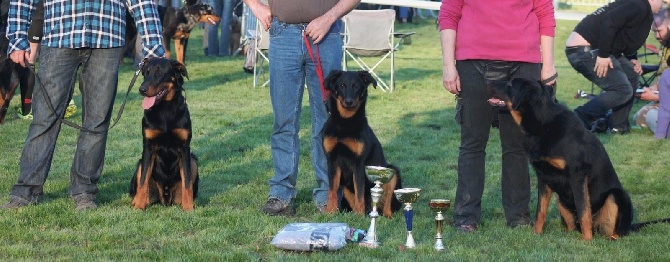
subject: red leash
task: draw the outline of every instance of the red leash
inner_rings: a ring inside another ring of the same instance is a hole
[[[316,62],[315,69],[320,82],[320,86],[322,93],[322,98],[326,106],[327,111],[329,112],[328,102],[328,98],[331,92],[324,87],[324,78],[323,73],[318,46],[319,45],[314,44],[315,52],[313,52],[307,36],[303,30],[303,36],[305,44],[311,58],[312,62]]]

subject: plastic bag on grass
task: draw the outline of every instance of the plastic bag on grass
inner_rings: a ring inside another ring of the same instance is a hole
[[[301,251],[332,251],[340,249],[346,245],[347,235],[351,232],[346,223],[291,223],[282,228],[274,238],[271,243],[275,247],[286,250]]]

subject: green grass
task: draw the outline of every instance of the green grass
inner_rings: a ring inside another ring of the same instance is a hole
[[[323,215],[317,213],[311,195],[314,184],[309,153],[309,109],[306,99],[303,107],[300,168],[296,203],[297,215],[291,218],[264,216],[259,210],[266,200],[268,189],[267,181],[273,174],[269,142],[273,120],[267,88],[252,88],[252,77],[241,70],[244,58],[211,58],[202,56],[201,29],[195,32],[188,50],[187,66],[190,79],[184,84],[193,122],[192,150],[200,159],[200,192],[194,212],[183,212],[177,207],[152,206],[145,211],[132,210],[127,192],[129,182],[141,153],[141,99],[135,86],[120,122],[110,131],[104,172],[99,183],[98,210],[77,213],[68,195],[69,173],[77,132],[68,126],[62,128],[44,195],[39,205],[12,211],[0,211],[0,260],[54,260],[58,261],[121,260],[134,261],[151,260],[240,261],[253,260],[386,261],[436,261],[449,260],[482,261],[547,261],[632,261],[636,260],[669,261],[670,256],[667,250],[670,225],[654,225],[613,242],[599,236],[590,242],[582,241],[578,232],[564,233],[556,207],[552,204],[544,235],[537,236],[528,228],[510,229],[506,227],[500,197],[500,144],[497,130],[492,129],[486,164],[487,178],[482,205],[482,225],[476,233],[464,235],[447,226],[444,231],[445,252],[439,253],[432,249],[435,234],[434,215],[426,205],[431,198],[453,198],[456,190],[456,165],[460,131],[454,120],[454,97],[442,87],[441,55],[438,34],[433,21],[422,21],[416,24],[401,25],[396,31],[416,31],[411,45],[403,47],[397,55],[397,88],[392,94],[371,88],[368,106],[369,120],[384,147],[388,160],[401,168],[405,187],[422,187],[422,193],[415,207],[414,234],[418,248],[401,252],[397,247],[405,242],[404,220],[401,213],[396,213],[392,219],[380,218],[377,226],[382,247],[373,250],[350,244],[340,251],[307,253],[280,251],[269,243],[283,225],[294,222],[343,222],[352,227],[368,229],[370,218],[348,213]],[[667,141],[655,141],[649,131],[637,129],[627,136],[599,136],[607,149],[623,184],[629,192],[636,209],[636,220],[643,221],[670,217],[670,196],[667,185],[670,178],[666,166],[669,145]],[[11,118],[0,129],[0,191],[5,193],[0,202],[4,203],[19,174],[19,159],[29,122]],[[567,36],[577,22],[558,21],[556,44],[556,65],[559,73],[558,98],[572,109],[585,101],[571,98],[578,88],[590,90],[590,83],[570,67],[562,50]],[[120,105],[134,70],[127,64],[121,68],[119,88],[114,117]],[[535,210],[536,197],[533,193],[531,212]],[[447,222],[451,221],[452,209],[446,212]],[[73,119],[79,120],[80,110]]]

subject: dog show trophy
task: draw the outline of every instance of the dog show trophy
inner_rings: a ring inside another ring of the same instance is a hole
[[[433,248],[438,251],[442,251],[445,249],[442,240],[442,230],[443,222],[445,218],[442,214],[442,212],[447,210],[450,206],[450,200],[446,199],[431,199],[429,203],[429,207],[435,212],[437,213],[435,219],[437,231],[436,236],[436,242]]]
[[[412,235],[413,211],[412,204],[417,202],[421,189],[417,188],[403,188],[401,189],[394,190],[394,192],[399,201],[405,204],[405,218],[407,230],[407,239],[405,245],[406,248],[412,249],[416,247],[415,242]]]
[[[372,204],[372,211],[368,214],[371,218],[371,223],[366,235],[359,245],[374,248],[378,247],[380,243],[378,241],[376,230],[376,218],[380,215],[377,211],[377,204],[380,197],[383,191],[381,185],[391,180],[395,174],[394,170],[390,168],[378,166],[366,166],[365,171],[367,177],[370,181],[374,181],[375,185],[371,190]]]

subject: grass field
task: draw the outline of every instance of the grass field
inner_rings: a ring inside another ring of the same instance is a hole
[[[269,142],[273,120],[267,88],[252,88],[252,76],[241,71],[244,58],[211,58],[202,56],[201,30],[195,31],[189,45],[187,63],[190,80],[185,81],[186,95],[193,121],[192,151],[200,158],[200,192],[194,212],[184,212],[178,207],[153,206],[144,211],[132,210],[127,193],[129,182],[141,153],[141,99],[135,86],[119,124],[110,131],[104,173],[99,183],[98,210],[76,212],[67,192],[69,174],[77,133],[74,129],[65,126],[61,131],[49,177],[40,204],[16,210],[0,212],[0,260],[97,261],[307,261],[514,261],[669,261],[668,244],[670,225],[654,225],[616,241],[609,241],[600,235],[590,242],[582,241],[578,232],[563,233],[557,208],[552,204],[544,235],[537,236],[528,228],[511,229],[506,227],[500,198],[500,148],[497,130],[491,132],[486,164],[487,178],[482,205],[482,222],[479,230],[471,234],[462,234],[448,226],[444,230],[445,252],[439,253],[433,250],[435,232],[434,215],[426,205],[431,198],[453,198],[456,190],[456,164],[459,141],[459,129],[454,120],[455,97],[444,90],[441,83],[441,54],[438,35],[434,21],[420,21],[414,24],[400,25],[397,31],[416,31],[411,45],[403,47],[396,57],[397,75],[396,89],[392,94],[371,88],[368,106],[369,121],[384,147],[388,160],[402,169],[404,186],[423,188],[419,201],[415,206],[414,235],[418,247],[414,250],[398,250],[406,236],[402,213],[396,213],[392,219],[380,218],[377,225],[381,248],[369,249],[350,244],[336,252],[288,252],[277,249],[269,243],[280,228],[291,222],[343,222],[354,228],[368,229],[370,218],[348,213],[319,215],[310,197],[314,184],[309,155],[309,107],[305,98],[301,129],[301,153],[296,216],[290,218],[265,216],[259,210],[266,200],[268,189],[267,181],[273,173]],[[670,194],[668,190],[667,153],[670,148],[668,141],[656,141],[648,130],[636,129],[627,136],[600,136],[636,209],[636,220],[643,221],[670,217]],[[29,122],[11,118],[0,129],[0,202],[4,203],[19,174],[19,159]],[[559,74],[558,99],[573,108],[585,101],[572,98],[577,89],[590,90],[590,84],[570,67],[562,50],[567,36],[577,22],[558,21],[556,44],[556,64]],[[114,118],[135,70],[129,64],[122,66]],[[446,212],[447,224],[451,221],[452,209]],[[531,212],[535,210],[536,197],[533,193]],[[79,120],[81,111],[72,119]],[[644,103],[638,102],[634,110]]]

